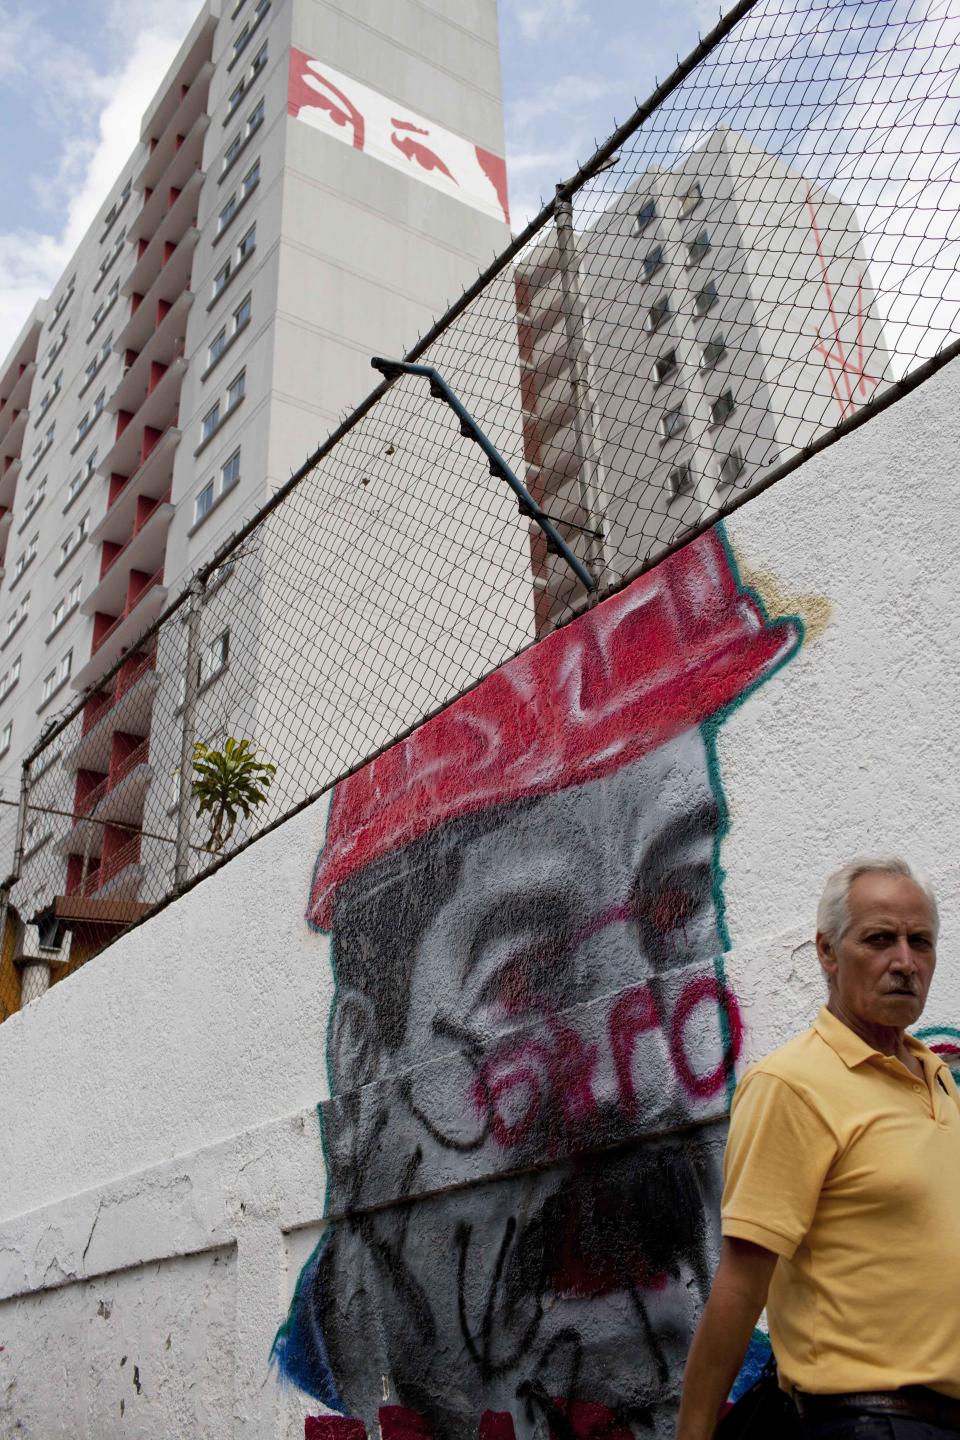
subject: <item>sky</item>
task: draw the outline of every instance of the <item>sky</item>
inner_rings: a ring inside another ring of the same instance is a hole
[[[36,298],[51,289],[132,149],[144,105],[155,90],[201,4],[195,0],[0,0],[0,195],[0,356],[8,349]],[[720,13],[708,0],[499,0],[507,143],[513,215],[521,223],[539,208],[539,199],[570,173],[635,102],[696,43],[698,26],[714,24]]]
[[[956,0],[763,0],[628,150],[634,173],[651,159],[671,161],[665,150],[695,143],[704,131],[734,115],[734,123],[857,206],[873,262],[873,278],[916,351],[946,292],[960,316],[960,20]],[[133,149],[141,115],[201,5],[192,0],[0,0],[0,309],[0,357],[7,351],[36,298],[49,292]],[[676,65],[721,16],[715,0],[499,0],[506,144],[514,226],[519,229],[553,191]],[[723,64],[723,91],[710,88],[719,64]]]

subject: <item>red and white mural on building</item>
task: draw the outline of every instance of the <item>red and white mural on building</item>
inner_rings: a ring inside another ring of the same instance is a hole
[[[405,106],[291,46],[288,103],[290,116],[447,194],[496,219],[509,223],[505,159],[415,113]]]

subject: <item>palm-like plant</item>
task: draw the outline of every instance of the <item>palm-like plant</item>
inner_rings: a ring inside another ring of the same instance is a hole
[[[254,808],[266,801],[268,789],[276,773],[276,766],[259,760],[253,742],[229,737],[222,750],[199,743],[194,744],[192,796],[198,802],[197,816],[209,815],[208,849],[219,854],[233,835],[239,817],[248,818]]]

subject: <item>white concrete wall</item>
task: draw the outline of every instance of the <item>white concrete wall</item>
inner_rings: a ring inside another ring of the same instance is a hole
[[[326,1096],[325,1045],[332,986],[327,939],[309,931],[303,919],[314,861],[324,836],[325,801],[286,824],[0,1028],[0,1437],[37,1437],[295,1437],[303,1434],[302,1414],[319,1408],[280,1388],[267,1368],[270,1345],[323,1212],[324,1172],[315,1105]],[[802,614],[808,637],[798,657],[736,709],[719,730],[718,762],[731,825],[722,849],[731,950],[725,967],[747,1023],[743,1064],[809,1023],[823,993],[810,942],[817,891],[827,871],[854,851],[894,847],[930,869],[943,903],[942,957],[923,1024],[952,1025],[960,1021],[960,980],[955,953],[960,911],[960,821],[953,791],[960,678],[952,662],[960,562],[952,533],[954,456],[960,443],[960,367],[956,364],[738,513],[727,528],[745,578],[764,596],[769,614]]]

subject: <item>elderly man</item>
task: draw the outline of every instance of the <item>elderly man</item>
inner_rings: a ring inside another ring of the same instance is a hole
[[[812,1027],[747,1071],[736,1090],[726,1151],[720,1264],[687,1363],[676,1440],[709,1440],[764,1303],[782,1386],[794,1395],[805,1437],[934,1440],[960,1434],[960,1107],[952,1076],[935,1054],[905,1031],[922,1013],[935,965],[938,913],[931,886],[902,859],[863,859],[851,862],[829,878],[818,909],[817,949],[830,994]]]
[[[719,533],[710,532],[627,589],[527,651],[337,788],[308,906],[311,924],[331,934],[336,986],[329,1035],[330,1099],[320,1106],[332,1223],[304,1272],[274,1353],[285,1376],[346,1419],[324,1419],[323,1435],[431,1435],[434,1440],[619,1440],[670,1435],[689,1336],[706,1294],[719,1238],[720,1169],[731,1075],[741,1036],[736,1004],[723,981],[718,848],[725,813],[713,751],[713,727],[729,706],[794,654],[800,634],[792,621],[769,622],[743,587]]]

